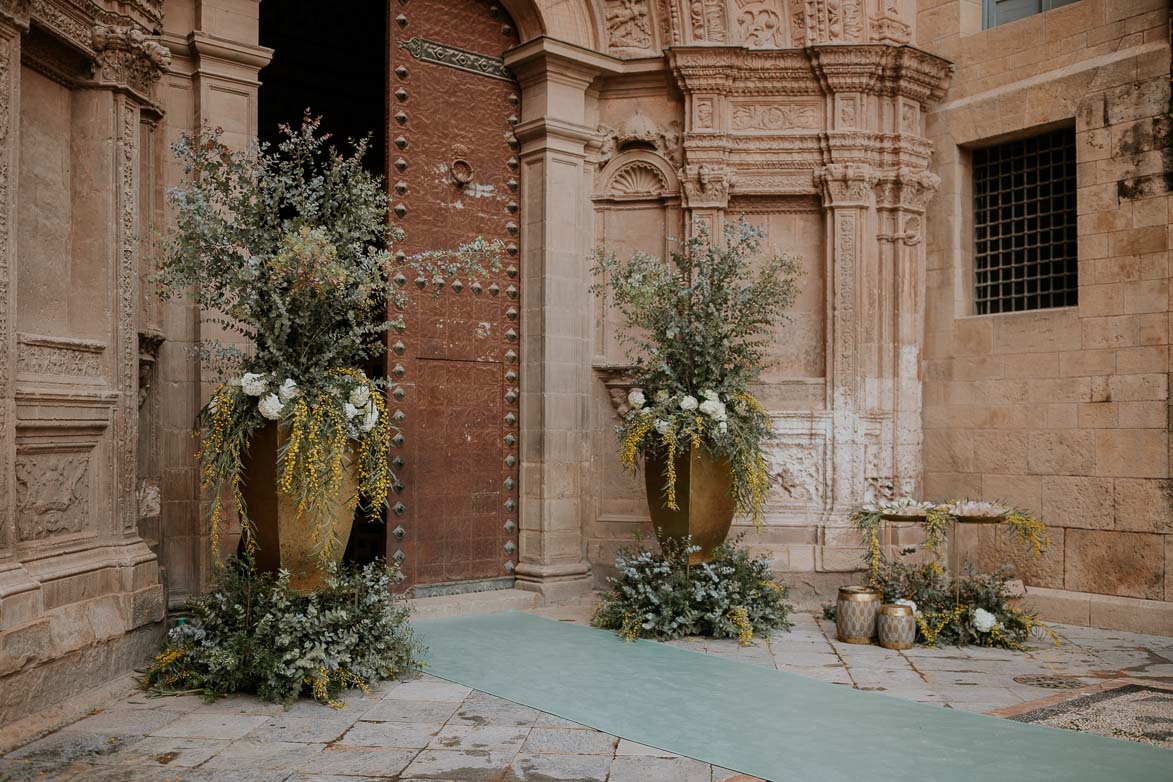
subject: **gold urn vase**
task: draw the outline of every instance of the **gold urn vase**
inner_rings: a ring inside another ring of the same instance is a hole
[[[690,554],[690,563],[695,564],[707,560],[713,549],[724,542],[730,529],[736,506],[731,490],[733,477],[730,461],[715,456],[706,448],[699,446],[677,456],[675,460],[675,491],[677,510],[668,509],[665,485],[667,454],[659,450],[645,455],[645,483],[649,510],[657,538],[662,544],[667,540],[679,540],[691,535],[691,544],[700,547],[700,551]]]
[[[242,455],[243,478],[241,487],[248,515],[254,529],[256,542],[255,563],[259,570],[274,572],[282,567],[290,573],[291,587],[301,591],[310,591],[322,585],[325,574],[321,564],[330,561],[339,562],[345,551],[353,523],[359,488],[355,465],[349,453],[344,455],[343,470],[337,494],[333,502],[326,502],[318,518],[297,513],[297,501],[278,492],[279,473],[278,454],[287,436],[284,428],[270,423],[253,435],[247,453]],[[320,526],[315,539],[315,525]]]

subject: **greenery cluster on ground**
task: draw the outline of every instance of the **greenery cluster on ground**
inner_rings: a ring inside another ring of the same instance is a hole
[[[191,602],[191,620],[170,629],[164,646],[142,679],[143,688],[158,693],[199,693],[211,699],[244,691],[273,702],[289,703],[304,694],[330,706],[340,706],[339,695],[350,687],[364,690],[377,680],[394,678],[417,666],[423,650],[412,633],[407,602],[390,591],[399,571],[395,565],[378,562],[360,566],[331,565],[323,588],[304,594],[291,589],[287,572],[269,573],[257,571],[246,559],[231,559],[219,567],[212,592]]]
[[[627,640],[642,638],[668,640],[694,635],[736,639],[744,645],[759,636],[768,637],[772,632],[790,629],[793,606],[786,602],[787,588],[772,578],[767,557],[753,557],[735,541],[715,548],[707,562],[689,564],[689,555],[700,550],[686,539],[665,541],[659,551],[645,547],[641,541],[620,551],[617,559],[618,575],[608,579],[609,587],[591,622],[594,626],[615,631]]]

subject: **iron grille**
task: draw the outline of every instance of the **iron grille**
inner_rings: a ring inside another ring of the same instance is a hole
[[[991,314],[1077,305],[1076,162],[1074,128],[1066,128],[973,151],[976,313]]]

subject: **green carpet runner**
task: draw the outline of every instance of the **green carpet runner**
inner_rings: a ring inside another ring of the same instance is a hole
[[[1173,752],[1151,746],[919,704],[653,642],[626,643],[608,632],[517,613],[417,621],[417,632],[429,648],[427,673],[630,740],[769,780],[816,780],[823,782],[942,780],[1006,782],[1173,781]]]

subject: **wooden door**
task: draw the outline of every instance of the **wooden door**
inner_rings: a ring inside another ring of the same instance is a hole
[[[503,586],[511,577],[517,549],[520,276],[518,266],[518,151],[513,129],[519,118],[520,89],[500,58],[518,40],[514,25],[502,7],[484,0],[392,0],[389,18],[388,179],[396,221],[407,234],[400,248],[406,253],[453,246],[479,236],[504,242],[501,268],[484,279],[459,278],[440,290],[405,267],[405,285],[412,295],[405,333],[392,336],[387,369],[397,384],[390,405],[403,430],[394,451],[402,485],[388,519],[388,557],[400,562],[409,585]]]

